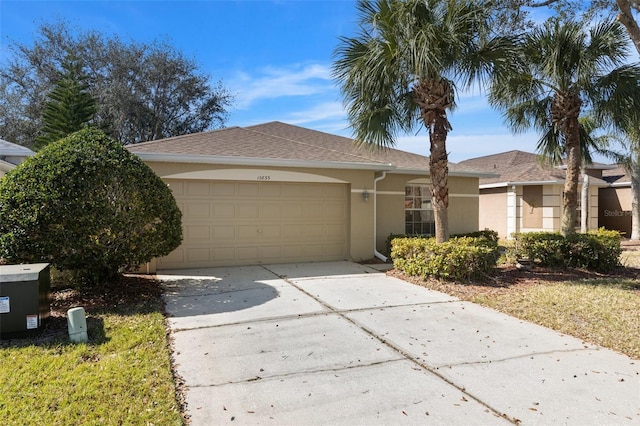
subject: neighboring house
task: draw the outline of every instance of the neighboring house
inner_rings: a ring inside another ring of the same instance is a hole
[[[7,172],[23,162],[29,157],[35,154],[33,151],[25,147],[0,139],[0,177],[4,176]]]
[[[480,196],[479,207],[479,227],[493,229],[503,238],[511,238],[513,233],[539,231],[561,231],[561,213],[565,174],[564,167],[554,167],[543,164],[537,154],[515,150],[507,152],[465,160],[458,164],[477,170],[496,173],[497,177],[481,178],[479,189]],[[602,178],[602,171],[613,167],[607,165],[595,164],[587,168],[589,184],[588,229],[598,229],[598,189],[608,185]],[[578,221],[575,228],[580,229],[581,205],[581,198],[579,193]],[[583,180],[581,176],[578,190],[581,191]]]
[[[617,167],[613,169],[603,171],[602,177],[610,186],[599,189],[599,202],[598,223],[600,227],[620,231],[627,239],[631,234],[632,220],[631,211],[632,207],[631,184],[631,176],[621,167]]]
[[[183,243],[177,250],[149,265],[149,269],[192,268],[250,264],[351,259],[357,261],[370,259],[384,251],[386,238],[390,233],[430,234],[434,232],[434,221],[429,192],[428,158],[394,149],[371,151],[366,147],[357,148],[351,139],[277,122],[241,128],[237,127],[158,140],[129,146],[130,151],[141,157],[171,188],[183,215]],[[449,164],[449,225],[451,234],[478,231],[478,178],[484,175],[466,167]]]

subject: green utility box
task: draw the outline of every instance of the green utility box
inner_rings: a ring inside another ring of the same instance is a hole
[[[50,317],[50,269],[47,263],[37,264],[9,265],[0,265],[0,339],[12,337],[17,333],[25,333],[39,330],[43,326],[43,322]]]

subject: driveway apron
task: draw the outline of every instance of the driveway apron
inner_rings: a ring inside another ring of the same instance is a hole
[[[187,386],[186,403],[191,425],[238,424],[304,425],[451,424],[640,424],[640,362],[620,354],[468,302],[393,278],[366,266],[348,262],[319,263],[234,267],[160,272],[158,278],[163,281],[177,371]]]

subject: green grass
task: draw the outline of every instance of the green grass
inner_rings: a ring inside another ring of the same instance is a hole
[[[174,381],[171,372],[162,306],[158,298],[153,297],[139,303],[115,302],[111,307],[99,306],[87,310],[90,341],[86,344],[70,344],[65,336],[56,336],[51,340],[43,339],[32,344],[25,343],[26,339],[21,339],[19,344],[6,344],[0,347],[0,417],[3,425],[24,425],[28,424],[57,425],[86,424],[179,425],[183,423],[176,397]]]
[[[625,354],[640,361],[640,274],[636,268],[640,268],[640,250],[624,250],[621,257],[621,264],[625,267],[606,275],[566,269],[536,268],[528,272],[521,272],[508,267],[497,273],[494,281],[483,283],[461,283],[431,280],[405,276],[398,272],[406,280],[459,298],[489,307],[518,318],[536,323]]]
[[[640,284],[637,280],[616,278],[614,279],[596,279],[581,281],[568,281],[553,283],[544,282],[534,285],[499,293],[487,294],[479,293],[469,297],[470,301],[484,305],[516,317],[526,320],[581,338],[586,341],[619,351],[640,360]]]

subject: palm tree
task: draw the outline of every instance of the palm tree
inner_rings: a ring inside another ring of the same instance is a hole
[[[525,36],[521,44],[521,61],[514,63],[511,71],[494,75],[489,100],[491,104],[505,110],[506,120],[515,132],[522,131],[532,127],[541,132],[542,136],[538,146],[539,151],[553,151],[563,157],[567,165],[563,201],[561,232],[565,235],[575,232],[578,180],[585,147],[581,142],[584,138],[584,129],[579,122],[580,114],[589,110],[599,121],[624,114],[624,108],[632,99],[634,105],[639,105],[638,82],[640,78],[640,68],[635,65],[623,65],[628,56],[628,40],[621,25],[613,21],[601,22],[586,32],[578,22],[552,19]]]
[[[616,131],[611,139],[617,141],[624,150],[621,152],[616,150],[610,149],[601,150],[601,152],[611,158],[624,168],[631,178],[631,216],[632,222],[630,240],[640,240],[640,107],[629,102],[626,106],[625,110],[627,114],[620,115],[613,118],[610,123]]]
[[[341,37],[339,46],[335,49],[333,73],[341,88],[355,140],[379,148],[393,146],[398,132],[407,133],[421,125],[428,129],[430,142],[430,172],[437,241],[442,243],[448,239],[448,160],[446,146],[447,133],[452,130],[447,114],[455,108],[456,82],[468,87],[475,81],[481,81],[498,66],[510,46],[507,39],[489,37],[489,12],[477,2],[470,0],[379,0],[373,1],[359,0],[357,5],[361,32],[354,38]]]
[[[622,144],[626,148],[626,152],[621,154],[620,153],[610,154],[625,170],[630,175],[631,181],[631,213],[632,223],[630,239],[636,241],[640,240],[640,128],[637,126],[627,131],[625,139]]]
[[[581,116],[579,120],[581,128],[581,141],[582,173],[583,180],[582,184],[581,205],[580,232],[585,234],[588,230],[588,225],[590,205],[589,200],[590,184],[590,180],[586,170],[588,165],[592,164],[591,151],[602,153],[606,151],[613,137],[608,133],[603,133],[597,134],[597,131],[603,129],[592,115]]]

